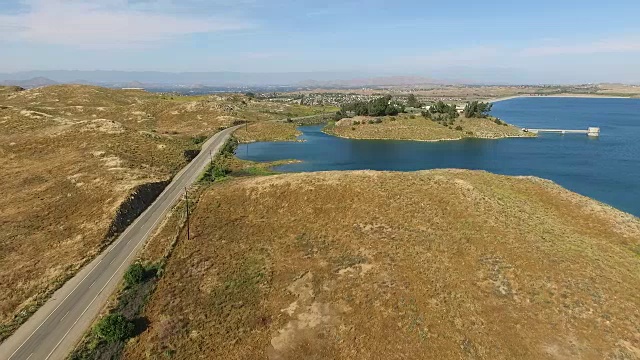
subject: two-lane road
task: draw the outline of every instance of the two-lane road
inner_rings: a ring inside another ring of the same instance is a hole
[[[0,345],[0,359],[64,359],[83,335],[117,287],[119,282],[127,268],[133,261],[136,255],[150,235],[178,200],[184,194],[185,188],[195,182],[210,160],[210,151],[216,155],[233,131],[240,126],[236,126],[217,133],[203,145],[201,153],[179,173],[148,209],[135,220],[116,241],[61,288],[24,324],[9,338]]]

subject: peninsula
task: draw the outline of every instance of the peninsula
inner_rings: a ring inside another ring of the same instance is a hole
[[[366,171],[289,174],[224,181],[205,188],[191,219],[190,241],[184,229],[156,289],[141,315],[150,325],[136,340],[126,342],[124,353],[126,360],[168,355],[195,359],[205,352],[211,358],[326,359],[375,358],[423,359],[425,354],[438,354],[438,358],[509,358],[530,359],[553,358],[565,353],[568,358],[632,358],[637,352],[638,297],[640,220],[540,178],[500,176],[481,171],[436,170],[411,173]]]
[[[490,115],[492,103],[482,103],[477,101],[469,102],[463,109],[453,104],[449,105],[441,101],[429,106],[417,103],[416,97],[410,97],[408,103],[418,108],[426,108],[418,114],[414,113],[405,113],[405,105],[398,103],[394,103],[389,95],[367,102],[359,102],[345,105],[336,115],[339,120],[329,124],[324,131],[329,134],[340,137],[354,139],[400,140],[427,141],[439,141],[458,140],[469,138],[496,139],[510,137],[532,137],[536,135],[518,128]],[[359,116],[347,117],[352,112]]]

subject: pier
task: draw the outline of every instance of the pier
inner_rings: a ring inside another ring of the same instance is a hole
[[[590,127],[586,130],[580,130],[558,129],[537,129],[523,128],[522,130],[526,132],[539,133],[548,133],[571,134],[585,134],[592,137],[598,137],[600,133],[600,127]]]

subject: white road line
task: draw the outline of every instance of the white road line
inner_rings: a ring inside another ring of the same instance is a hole
[[[25,340],[9,357],[10,360],[24,345],[47,321],[57,310],[66,300],[80,285],[93,271],[99,263],[89,271],[71,291],[45,319]]]
[[[65,317],[69,314],[69,311],[67,311],[67,313],[61,318],[59,322],[62,322]]]
[[[109,249],[100,259],[76,285],[58,305],[52,311],[44,320],[7,359],[11,359],[31,338],[64,303],[78,288],[84,281],[96,268],[102,261],[105,255],[115,248],[119,243],[123,241],[126,236],[136,224],[144,217],[145,213],[150,212],[156,202],[154,202],[138,217],[134,221],[120,236],[117,241],[110,245]],[[118,268],[86,308],[63,337],[49,354],[45,360],[50,358],[52,354],[66,337],[80,319],[104,289],[133,252],[133,250],[125,259],[125,260]],[[161,220],[170,207],[167,207],[162,211],[161,215],[154,223],[144,236],[145,239],[150,231],[154,229],[159,220]],[[174,179],[178,183],[180,178],[188,171],[189,164],[177,173]],[[169,191],[170,186],[167,186],[158,197],[159,199]],[[217,152],[221,146],[221,143],[214,147],[213,152]],[[172,206],[178,198],[177,197],[169,202]],[[223,138],[234,131],[230,131],[221,136]],[[214,144],[217,141],[214,139],[210,145]],[[198,175],[201,171],[198,168]],[[192,178],[196,176],[195,174]]]
[[[33,353],[31,353],[27,358],[26,360],[29,360],[33,355]]]
[[[60,344],[66,337],[69,333],[75,326],[85,313],[115,276],[120,269],[127,261],[132,254],[136,252],[137,245],[136,245],[108,280],[98,293],[75,321],[62,338],[56,345],[53,349],[45,359],[48,360],[56,349],[58,348]],[[171,205],[165,208],[160,216],[156,219],[152,225],[142,238],[144,240],[155,227],[160,220],[164,220],[164,215],[169,209],[173,203],[179,197],[177,197],[171,201]]]
[[[94,285],[96,281],[95,280],[90,284],[89,288],[90,288]]]
[[[135,249],[129,253],[122,263],[116,270],[99,291],[89,304],[75,321],[56,345],[44,360],[48,360],[56,349],[58,348],[60,344],[66,337],[73,328],[100,295],[102,292],[126,262],[129,257],[135,252]]]

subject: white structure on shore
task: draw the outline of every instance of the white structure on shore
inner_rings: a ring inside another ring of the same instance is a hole
[[[578,130],[556,129],[535,129],[523,128],[522,130],[526,132],[539,133],[547,132],[548,133],[572,134],[585,134],[591,137],[598,137],[600,134],[600,127],[590,127],[586,130]]]
[[[587,135],[593,137],[598,137],[600,133],[600,128],[598,127],[589,127],[587,131],[588,131]]]

